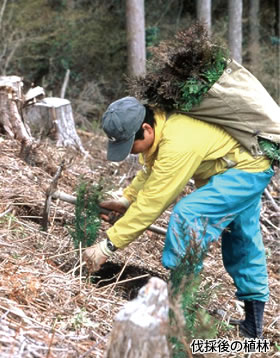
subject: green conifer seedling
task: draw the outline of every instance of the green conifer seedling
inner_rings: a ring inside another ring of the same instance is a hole
[[[101,221],[99,217],[99,203],[102,198],[102,187],[100,183],[96,185],[90,185],[84,182],[81,182],[77,189],[77,200],[75,208],[75,219],[74,224],[75,230],[71,232],[73,239],[75,248],[79,248],[81,242],[82,249],[83,248],[93,245],[96,240]]]
[[[201,241],[197,239],[194,233],[187,247],[185,256],[181,257],[179,265],[171,271],[170,280],[170,314],[170,339],[172,354],[172,358],[185,358],[189,357],[190,344],[193,339],[209,339],[215,337],[217,333],[217,325],[214,320],[202,307],[208,303],[210,298],[210,291],[204,287],[203,291],[199,290],[201,279],[199,269],[206,254],[207,248],[202,249]]]

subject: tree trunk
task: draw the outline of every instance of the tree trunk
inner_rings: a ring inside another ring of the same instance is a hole
[[[144,4],[144,0],[126,0],[126,24],[127,30],[128,52],[128,73],[131,77],[144,75],[146,70],[146,59],[145,36],[145,21]]]
[[[259,75],[257,73],[257,71],[259,60],[258,55],[260,51],[259,40],[259,9],[260,1],[258,0],[250,0],[249,6],[249,41],[248,48],[250,64],[250,70],[255,76]]]
[[[167,284],[161,279],[153,277],[149,281],[140,291],[137,298],[127,303],[117,315],[115,319],[104,358],[170,358],[167,339],[168,329],[168,295]]]
[[[280,41],[280,0],[275,0],[275,23],[274,27],[275,31],[275,35]]]
[[[197,18],[199,22],[203,23],[206,27],[209,35],[211,35],[211,0],[197,0],[196,5]]]
[[[275,70],[276,73],[275,76],[278,80],[277,82],[276,80],[276,92],[278,100],[278,104],[280,105],[280,80],[279,82],[280,74],[280,64],[279,66],[280,60],[280,0],[275,0],[275,27],[274,25],[276,41],[275,48],[276,53],[275,58],[276,63]]]
[[[24,116],[30,128],[32,135],[36,137],[42,137],[49,136],[56,141],[57,146],[62,146],[75,148],[85,154],[87,154],[83,147],[80,139],[76,131],[71,104],[69,100],[53,97],[48,97],[30,106],[27,106],[24,110]]]
[[[229,31],[228,36],[229,48],[231,56],[234,59],[239,63],[242,64],[242,9],[242,0],[229,0]]]

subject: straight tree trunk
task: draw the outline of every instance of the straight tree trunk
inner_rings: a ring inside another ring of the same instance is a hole
[[[242,4],[242,0],[229,0],[228,5],[229,3],[229,19],[228,40],[230,53],[232,58],[236,60],[238,63],[242,64],[242,12],[243,8]]]
[[[275,55],[276,61],[276,78],[278,78],[278,81],[276,81],[276,90],[278,101],[279,106],[280,104],[280,80],[279,82],[280,74],[280,0],[275,0],[275,27],[274,25],[275,30],[275,34],[277,41],[278,39],[276,46],[275,44],[276,50],[276,57]]]
[[[203,23],[206,27],[209,35],[211,35],[211,0],[197,0],[196,2],[196,6],[197,18],[199,22]]]
[[[279,38],[280,41],[280,0],[275,0],[275,27],[274,25],[275,32],[275,36]]]
[[[128,53],[128,74],[132,77],[136,77],[144,75],[146,71],[146,59],[145,36],[145,19],[144,0],[126,0],[126,25],[127,31]]]
[[[249,43],[248,47],[250,64],[250,70],[253,74],[257,76],[258,61],[258,55],[260,51],[259,40],[260,35],[259,34],[259,11],[260,1],[258,0],[250,0],[249,7]]]

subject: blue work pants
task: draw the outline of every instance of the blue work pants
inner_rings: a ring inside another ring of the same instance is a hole
[[[237,289],[236,296],[242,300],[252,300],[267,301],[269,296],[265,251],[262,239],[260,225],[261,195],[275,172],[270,168],[263,172],[251,173],[232,168],[223,173],[213,176],[207,184],[181,199],[175,206],[171,215],[168,227],[162,261],[166,268],[175,268],[180,262],[185,253],[189,240],[194,232],[196,240],[200,240],[202,249],[207,248],[210,243],[222,236],[222,255],[225,268],[232,278]]]

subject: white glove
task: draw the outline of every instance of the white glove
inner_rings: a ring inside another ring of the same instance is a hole
[[[86,248],[86,249],[83,254],[83,260],[86,264],[87,267],[90,272],[94,272],[99,271],[101,267],[114,252],[114,251],[110,250],[107,245],[107,239],[105,239],[100,242],[90,247]]]
[[[117,200],[127,208],[130,206],[131,202],[127,199],[124,197],[122,197]]]

